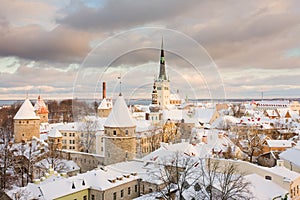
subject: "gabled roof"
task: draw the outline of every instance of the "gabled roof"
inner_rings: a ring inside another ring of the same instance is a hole
[[[53,129],[49,132],[48,137],[59,138],[57,137],[62,137],[62,136],[61,132],[57,129],[55,130]]]
[[[293,141],[285,140],[266,140],[267,145],[270,147],[285,147],[289,148],[287,147],[292,147],[293,143],[294,143]]]
[[[131,115],[124,99],[123,96],[118,96],[112,110],[109,115],[105,123],[104,124],[105,127],[132,127],[136,126],[136,125]]]
[[[22,105],[14,117],[14,119],[41,119],[35,114],[33,105],[31,103],[28,98],[27,98]]]
[[[286,160],[288,162],[292,163],[297,166],[300,167],[300,146],[295,146],[295,147],[287,149],[287,150],[279,154],[280,159]]]
[[[108,99],[104,98],[98,107],[98,109],[108,109],[112,108],[112,102],[107,100]]]

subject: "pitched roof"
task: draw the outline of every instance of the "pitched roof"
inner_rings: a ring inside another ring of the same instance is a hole
[[[285,140],[266,140],[267,143],[269,147],[292,147],[293,143],[293,141]]]
[[[109,115],[105,123],[104,124],[105,127],[131,127],[136,126],[135,122],[133,120],[125,101],[123,97],[124,96],[118,96],[112,110]]]
[[[34,111],[36,111],[40,114],[45,114],[49,113],[48,109],[44,101],[41,97],[42,96],[38,96],[38,99],[34,106]]]
[[[300,167],[300,146],[296,146],[293,148],[287,149],[287,150],[279,154],[280,159],[282,159],[294,164],[295,165],[299,167]]]
[[[34,108],[30,101],[28,100],[30,99],[26,99],[14,117],[14,119],[41,119],[37,116],[36,115],[34,111]]]
[[[105,98],[104,98],[98,107],[98,109],[108,109],[112,108],[112,102],[108,100]]]
[[[62,136],[61,132],[57,129],[55,130],[53,129],[49,132],[48,137],[54,137],[54,138],[58,137],[62,137]]]

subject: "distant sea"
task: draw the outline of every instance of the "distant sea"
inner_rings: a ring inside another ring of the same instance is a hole
[[[214,103],[221,102],[234,102],[239,103],[237,102],[254,101],[261,101],[261,99],[225,99],[227,100],[219,99],[212,100],[210,99],[191,99],[190,102],[216,102]],[[126,103],[130,105],[148,105],[151,103],[151,99],[125,99]],[[22,100],[0,100],[0,106],[7,106],[16,103],[22,104],[24,100],[24,99]],[[300,101],[300,98],[272,98],[268,99],[263,99],[266,100],[291,100],[289,101],[295,100]],[[83,101],[85,101],[89,103],[92,103],[96,100],[87,99]],[[98,103],[102,102],[101,101],[100,99]],[[62,100],[56,100],[59,102]],[[45,100],[46,102],[48,101],[46,100]]]

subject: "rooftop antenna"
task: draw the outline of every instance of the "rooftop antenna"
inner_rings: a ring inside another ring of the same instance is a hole
[[[121,78],[121,72],[119,78],[118,76],[119,84],[119,89],[120,91],[119,96],[122,96],[122,92],[121,83],[122,85]]]

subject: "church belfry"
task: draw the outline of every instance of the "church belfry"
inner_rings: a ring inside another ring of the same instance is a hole
[[[164,50],[163,44],[163,40],[162,40],[160,56],[160,64],[159,75],[157,79],[156,81],[155,79],[155,84],[157,91],[157,102],[160,108],[162,109],[166,109],[166,106],[170,104],[170,95],[169,80],[167,77],[165,61]]]

